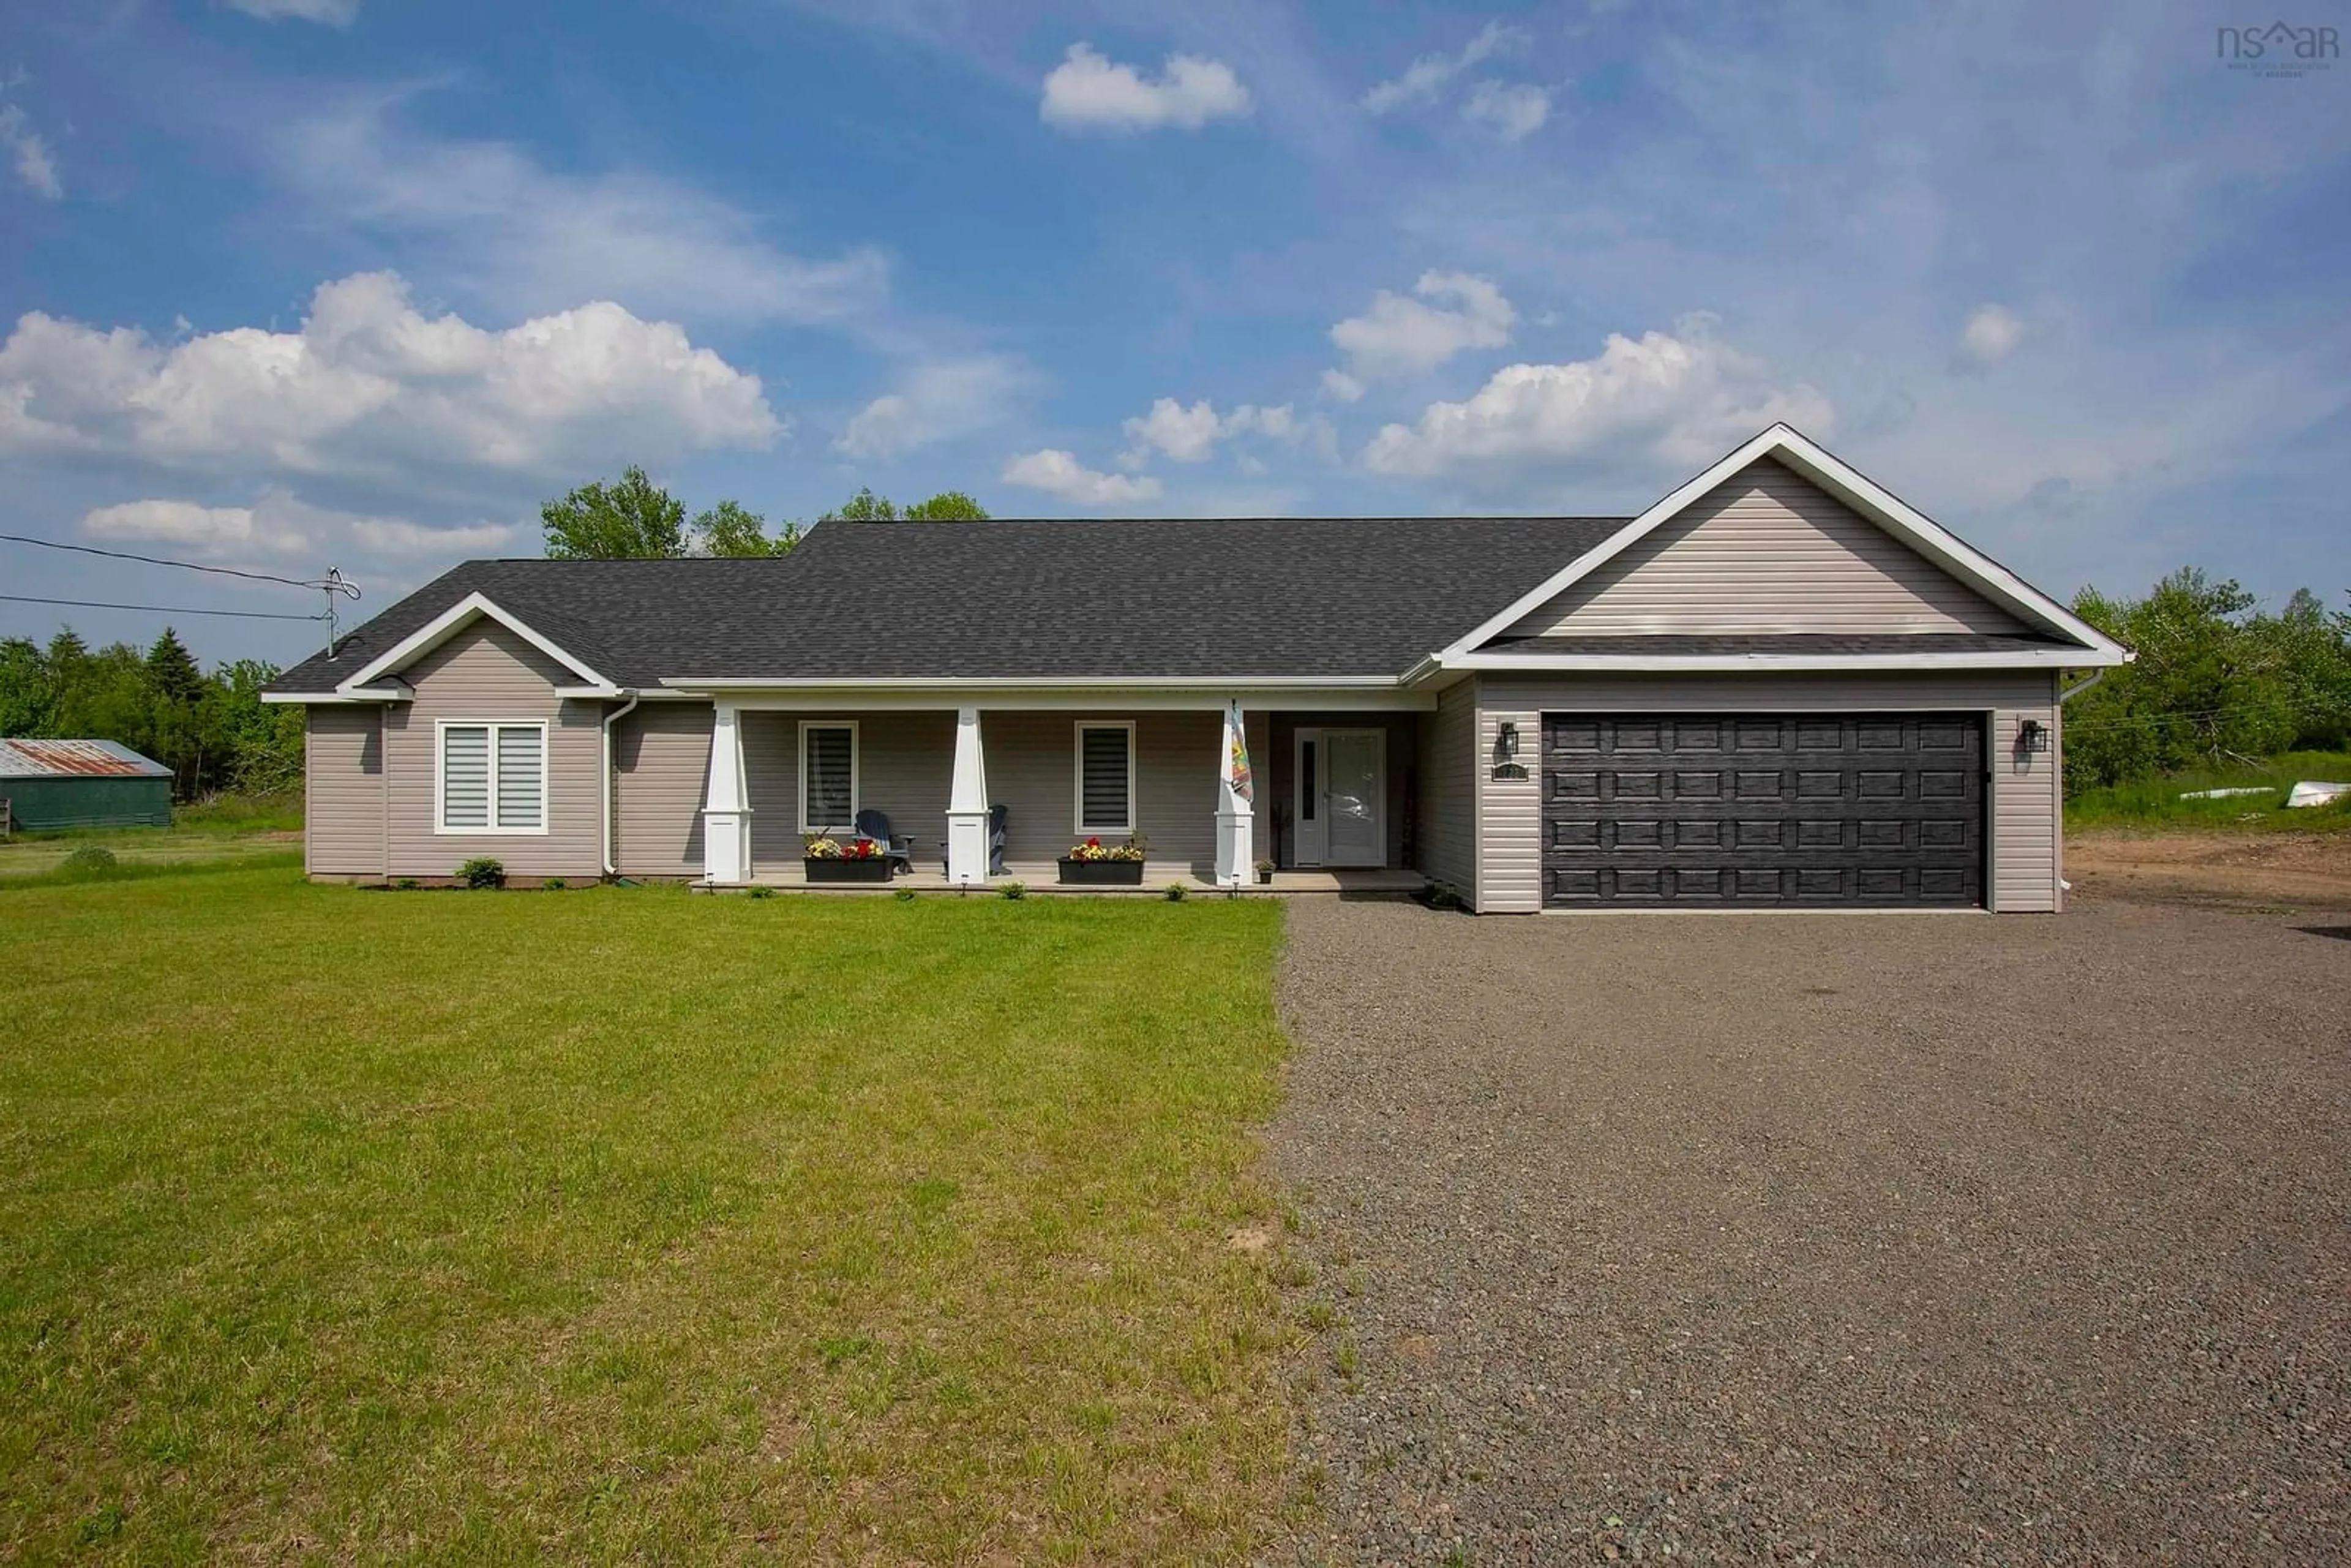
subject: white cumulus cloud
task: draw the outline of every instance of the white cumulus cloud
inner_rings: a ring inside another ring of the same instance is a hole
[[[196,553],[217,555],[255,553],[281,554],[308,548],[312,540],[282,517],[260,518],[254,507],[208,507],[183,500],[145,499],[91,509],[81,518],[80,530],[89,537],[110,540],[171,543]]]
[[[1637,340],[1613,333],[1594,359],[1562,363],[1510,365],[1499,371],[1467,401],[1431,402],[1414,424],[1386,424],[1364,450],[1364,465],[1374,473],[1417,476],[1513,471],[1576,460],[1646,459],[1694,469],[1763,427],[1782,419],[1823,435],[1833,422],[1829,400],[1808,384],[1776,385],[1765,366],[1713,338],[1710,321],[1696,317],[1677,324],[1673,333],[1649,331]]]
[[[797,256],[770,243],[767,220],[677,181],[633,170],[580,172],[548,168],[524,149],[507,142],[445,138],[413,131],[395,114],[400,100],[362,99],[300,121],[275,144],[281,172],[319,214],[355,232],[370,248],[415,246],[455,287],[500,310],[534,315],[583,299],[611,299],[632,310],[695,321],[720,319],[827,326],[867,319],[882,309],[887,296],[889,264],[878,249],[858,246],[831,257]]]
[[[210,506],[182,499],[150,498],[92,508],[80,519],[79,529],[87,537],[114,541],[164,544],[184,552],[216,559],[242,559],[301,558],[309,561],[353,549],[366,557],[398,559],[431,559],[495,552],[510,545],[520,530],[516,525],[494,522],[434,528],[402,518],[352,514],[308,505],[286,489],[272,486],[251,506]]]
[[[848,457],[886,459],[920,446],[968,434],[998,423],[1010,412],[1009,403],[1029,386],[1033,378],[1018,361],[998,355],[935,361],[913,367],[896,389],[870,402],[850,420],[832,447]]]
[[[1012,458],[1005,465],[999,476],[1004,483],[1040,490],[1079,505],[1116,507],[1156,498],[1163,491],[1157,478],[1104,473],[1085,468],[1069,450],[1045,449]]]
[[[1365,314],[1342,320],[1330,329],[1331,340],[1351,361],[1343,385],[1325,379],[1324,389],[1348,402],[1347,388],[1359,397],[1364,379],[1429,370],[1465,349],[1499,347],[1509,343],[1516,318],[1514,309],[1492,282],[1472,275],[1429,270],[1416,282],[1413,298],[1381,290]]]
[[[1125,132],[1168,127],[1196,131],[1213,120],[1245,117],[1252,109],[1250,94],[1229,66],[1214,59],[1179,53],[1169,56],[1159,77],[1148,79],[1134,67],[1113,62],[1083,41],[1071,47],[1064,60],[1045,78],[1040,112],[1045,122],[1065,130],[1095,130]]]
[[[2025,336],[2024,323],[2010,310],[1997,304],[1984,304],[1970,314],[1963,328],[1955,351],[1963,367],[1981,369],[2001,361],[2015,350]]]
[[[768,446],[784,430],[755,376],[737,370],[669,323],[642,320],[616,304],[598,301],[496,330],[418,310],[397,275],[372,272],[320,285],[298,331],[235,328],[164,345],[132,329],[102,329],[34,311],[22,317],[0,350],[0,451],[106,453],[171,469],[247,475],[362,476],[414,484],[422,473],[553,476],[603,466],[619,449],[646,462],[711,448]]]
[[[349,26],[355,20],[360,9],[360,0],[225,0],[231,8],[260,20],[299,19],[340,27]]]
[[[1358,401],[1364,395],[1366,389],[1364,382],[1356,377],[1336,369],[1327,369],[1322,373],[1320,384],[1323,394],[1337,402],[1352,403]]]
[[[0,105],[0,150],[5,150],[21,183],[33,193],[53,202],[63,198],[64,187],[53,153],[20,105]]]
[[[1540,129],[1547,120],[1551,107],[1551,94],[1546,89],[1531,85],[1485,81],[1476,85],[1462,106],[1463,120],[1489,127],[1506,142],[1517,142]]]
[[[1300,439],[1305,433],[1290,404],[1264,407],[1244,403],[1219,416],[1211,402],[1203,399],[1187,407],[1172,398],[1157,398],[1146,416],[1126,419],[1122,426],[1131,444],[1121,459],[1123,466],[1141,467],[1155,451],[1178,463],[1198,463],[1210,457],[1218,441],[1250,434],[1286,443]]]
[[[1524,47],[1530,37],[1524,29],[1490,21],[1457,55],[1431,54],[1415,60],[1399,77],[1375,85],[1364,94],[1360,103],[1370,113],[1380,114],[1406,105],[1432,101],[1461,73],[1492,57]]]

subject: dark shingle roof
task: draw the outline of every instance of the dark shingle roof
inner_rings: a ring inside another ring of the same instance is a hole
[[[318,655],[279,676],[274,691],[324,692],[476,591],[623,686],[653,686],[664,678],[1205,677],[1395,675],[1468,632],[1617,530],[1624,518],[1389,518],[822,524],[785,559],[598,561],[528,559],[468,561],[387,610],[344,639],[333,661]]]
[[[2037,652],[2075,645],[2034,636],[1947,632],[1879,634],[1698,634],[1547,635],[1494,639],[1482,646],[1484,652],[1671,656],[1761,654],[1861,655],[1880,653]]]

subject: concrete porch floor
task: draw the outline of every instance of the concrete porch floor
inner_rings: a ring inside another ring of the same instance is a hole
[[[1004,874],[968,890],[973,896],[1018,880],[1033,895],[1164,896],[1169,884],[1180,883],[1193,894],[1212,894],[1226,891],[1189,864],[1146,862],[1140,887],[1060,886],[1056,862],[1012,862]],[[1426,889],[1428,878],[1416,871],[1378,868],[1332,868],[1276,871],[1270,885],[1251,881],[1239,891],[1251,895],[1333,894],[1364,897],[1409,897]],[[822,894],[872,894],[905,890],[927,894],[957,892],[937,865],[918,862],[911,872],[901,873],[886,883],[809,884],[799,862],[755,865],[751,885]]]

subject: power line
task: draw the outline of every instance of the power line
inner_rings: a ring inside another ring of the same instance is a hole
[[[321,580],[298,580],[282,576],[232,568],[194,563],[12,534],[0,534],[0,541],[5,541],[169,567],[315,590],[328,586]]]
[[[0,601],[49,605],[142,612],[176,615],[195,615],[313,622],[329,619],[329,614],[305,615],[183,607],[172,607],[5,594],[0,594]]]

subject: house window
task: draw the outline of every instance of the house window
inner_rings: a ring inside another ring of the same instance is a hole
[[[1081,834],[1134,833],[1135,810],[1133,723],[1081,723],[1077,727],[1077,830]]]
[[[444,721],[438,725],[437,831],[444,833],[544,833],[547,830],[547,727],[543,722],[508,723]]]
[[[858,809],[857,724],[803,722],[800,726],[801,831],[841,833],[852,831]]]

